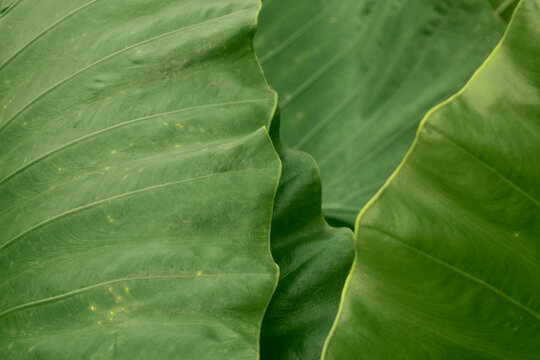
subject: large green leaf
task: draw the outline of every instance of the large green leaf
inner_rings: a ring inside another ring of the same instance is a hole
[[[368,199],[372,197],[399,163],[414,139],[414,132],[424,113],[459,89],[487,56],[501,37],[504,25],[487,0],[333,0],[329,1],[297,0],[268,0],[261,13],[260,29],[256,39],[256,49],[270,83],[280,93],[282,116],[282,138],[286,144],[312,154],[320,166],[323,179],[323,209],[326,216],[352,225],[357,214]]]
[[[462,91],[430,112],[423,121],[413,147],[404,161],[383,188],[358,217],[356,232],[356,260],[346,286],[337,322],[326,346],[325,359],[540,359],[540,187],[540,61],[540,0],[524,0],[518,7],[503,40]]]
[[[0,204],[0,357],[61,359],[108,358],[257,359],[262,316],[276,285],[277,269],[269,251],[269,228],[281,164],[263,126],[268,125],[275,107],[275,95],[266,85],[252,49],[257,0],[175,0],[152,2],[145,0],[20,1],[0,18]]]
[[[279,283],[264,318],[261,336],[261,359],[311,359],[320,357],[324,343],[337,313],[344,283],[350,269],[354,254],[352,231],[346,228],[338,229],[329,227],[321,212],[321,177],[315,162],[312,157],[302,152],[290,149],[283,145],[279,138],[279,122],[277,118],[272,124],[271,133],[276,148],[283,164],[282,176],[275,200],[271,237],[271,248],[273,257],[280,267]]]

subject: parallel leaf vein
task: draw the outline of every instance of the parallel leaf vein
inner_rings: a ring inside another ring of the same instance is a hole
[[[230,17],[235,14],[235,12],[215,18],[203,21],[202,22],[179,28],[147,39],[124,48],[108,55],[84,67],[53,85],[49,88],[45,90],[23,107],[10,118],[4,122],[4,124],[0,125],[0,131],[8,125],[15,119],[23,113],[40,99],[63,84],[75,78],[79,75],[92,68],[125,52],[159,39],[185,31],[197,27],[204,25]]]
[[[0,70],[4,67],[16,57],[29,46],[45,34],[54,28],[59,25],[72,16],[99,0],[92,0],[88,2],[75,9],[61,18],[44,29],[38,34],[18,50],[3,63],[0,66]]]

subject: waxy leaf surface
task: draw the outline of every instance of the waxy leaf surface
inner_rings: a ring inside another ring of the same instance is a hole
[[[0,358],[92,359],[257,359],[261,320],[277,281],[277,268],[268,250],[273,201],[280,175],[280,162],[266,130],[275,108],[275,94],[267,87],[251,46],[259,2],[248,0],[195,0],[150,2],[145,0],[4,1],[0,21],[0,326]]]
[[[266,0],[260,15],[260,27],[256,39],[256,49],[269,82],[279,93],[282,116],[282,138],[285,144],[313,155],[321,170],[323,182],[323,213],[330,219],[352,226],[359,211],[384,183],[402,159],[413,141],[415,132],[422,117],[429,109],[459,90],[492,50],[502,35],[505,24],[487,0],[334,0],[324,1],[302,0]]]
[[[537,162],[540,146],[540,0],[524,0],[518,6],[503,40],[462,90],[450,99],[435,108],[424,118],[414,144],[404,161],[382,189],[360,214],[355,232],[356,260],[346,285],[339,315],[325,348],[325,359],[540,359],[540,169]]]

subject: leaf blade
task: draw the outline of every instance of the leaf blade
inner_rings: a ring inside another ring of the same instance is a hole
[[[285,1],[275,1],[261,12],[260,30],[256,39],[256,48],[262,60],[266,76],[281,96],[282,122],[282,138],[286,144],[315,156],[323,177],[323,211],[330,220],[353,226],[355,217],[367,201],[373,196],[399,163],[414,139],[414,132],[423,115],[432,107],[460,89],[493,48],[503,32],[504,24],[496,15],[488,2],[419,0],[410,2],[374,1],[337,1],[318,4],[306,1],[297,1],[293,6]]]
[[[143,1],[104,1],[20,2],[0,19],[0,31],[7,37],[0,59],[0,105],[0,228],[0,293],[0,353],[3,357],[98,358],[179,358],[257,358],[260,324],[277,281],[277,269],[269,250],[269,233],[273,202],[282,166],[265,129],[275,110],[275,95],[266,85],[251,46],[258,6],[257,1],[191,1],[150,3]]]
[[[391,179],[359,216],[356,235],[357,260],[349,277],[339,315],[326,345],[324,359],[356,356],[388,358],[399,352],[405,356],[451,358],[538,358],[540,354],[537,346],[539,321],[538,253],[539,214],[535,184],[539,180],[532,154],[538,154],[538,115],[540,111],[538,95],[538,65],[534,59],[540,51],[537,44],[540,6],[537,1],[522,1],[502,41],[466,86],[455,96],[435,108],[425,117],[412,149]]]

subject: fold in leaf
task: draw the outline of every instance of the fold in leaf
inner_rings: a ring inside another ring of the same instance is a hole
[[[264,312],[276,285],[278,272],[269,251],[269,233],[274,198],[280,174],[280,163],[266,130],[275,108],[275,94],[267,87],[251,48],[258,2],[249,0],[196,0],[151,2],[139,0],[97,1],[19,1],[0,20],[2,47],[0,62],[0,358],[76,359],[80,358],[209,359],[254,359],[258,357],[260,328]]]
[[[458,94],[435,108],[424,118],[414,144],[403,163],[359,216],[355,236],[356,260],[346,285],[339,315],[325,348],[325,359],[391,359],[400,358],[423,359],[540,359],[540,172],[537,164],[540,148],[540,1],[524,0],[517,8],[503,40],[469,82]]]
[[[272,124],[271,131],[272,138],[283,165],[282,175],[276,196],[272,221],[271,242],[272,255],[280,267],[280,277],[278,286],[263,320],[261,339],[261,359],[311,359],[320,357],[325,340],[330,330],[338,310],[342,289],[353,260],[354,252],[352,232],[347,228],[336,229],[329,226],[324,219],[321,209],[321,177],[315,162],[308,154],[288,148],[282,144],[279,138],[279,122],[277,118]]]

